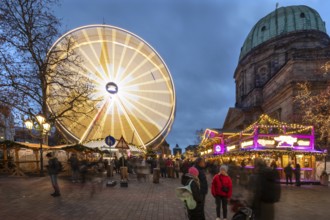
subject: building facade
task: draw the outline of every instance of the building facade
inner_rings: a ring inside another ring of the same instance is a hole
[[[301,122],[299,119],[299,111],[303,110],[296,107],[293,101],[299,90],[297,84],[306,82],[310,83],[312,92],[316,92],[324,89],[330,85],[330,40],[329,36],[326,32],[325,23],[321,18],[317,11],[307,6],[290,6],[278,8],[258,21],[251,30],[242,46],[238,64],[234,74],[236,86],[236,100],[235,107],[229,109],[223,125],[223,129],[236,129],[241,130],[254,121],[262,114],[267,114],[279,120],[289,122]]]

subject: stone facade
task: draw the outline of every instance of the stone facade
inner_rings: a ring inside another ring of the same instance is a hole
[[[288,33],[279,35],[256,46],[246,53],[240,60],[234,74],[236,86],[236,100],[235,107],[229,109],[223,126],[224,130],[233,129],[241,130],[258,119],[259,116],[264,113],[278,120],[288,122],[299,122],[299,111],[302,109],[297,109],[293,102],[293,97],[298,94],[297,83],[309,82],[313,93],[330,86],[330,38],[325,32],[317,30],[299,30]]]

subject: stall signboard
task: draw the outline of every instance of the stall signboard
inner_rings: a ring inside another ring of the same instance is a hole
[[[264,147],[271,148],[275,147],[275,140],[269,139],[258,139],[258,141],[257,141],[259,145],[260,146]]]
[[[232,151],[236,149],[236,145],[230,145],[226,147],[227,152]]]
[[[213,148],[214,148],[213,152],[215,153],[213,154],[223,154],[225,150],[225,148],[223,144],[215,144]]]
[[[253,147],[253,140],[251,140],[247,141],[241,142],[241,148],[249,148]]]

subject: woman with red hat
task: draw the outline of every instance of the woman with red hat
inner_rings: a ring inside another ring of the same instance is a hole
[[[196,202],[196,207],[193,209],[189,209],[187,205],[187,209],[188,215],[189,220],[205,220],[204,214],[203,210],[202,195],[200,192],[200,182],[198,177],[199,173],[198,169],[195,167],[191,167],[188,169],[188,173],[187,173],[182,176],[181,183],[185,186],[189,185],[190,184],[191,191],[193,196],[193,198]]]

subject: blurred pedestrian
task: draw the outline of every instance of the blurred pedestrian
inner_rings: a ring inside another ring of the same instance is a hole
[[[79,170],[81,177],[81,182],[84,183],[86,182],[86,177],[88,170],[89,163],[88,162],[86,159],[83,159],[80,164],[79,169]]]
[[[114,164],[116,173],[119,174],[120,172],[120,164],[117,156],[115,156],[114,159]]]
[[[228,202],[232,195],[232,181],[227,172],[228,171],[228,167],[226,165],[222,165],[220,168],[220,173],[214,176],[212,182],[211,188],[211,192],[215,199],[216,207],[216,213],[217,217],[216,220],[220,220],[220,208],[222,205],[223,216],[223,220],[227,220],[227,218]]]
[[[285,166],[284,171],[286,178],[286,185],[290,184],[289,183],[289,181],[291,186],[292,184],[292,178],[293,170],[291,166],[291,163],[288,163],[286,167]]]
[[[300,177],[301,173],[300,175],[301,169],[300,165],[298,162],[295,167],[295,172],[294,170],[296,182],[296,186],[300,186],[301,184]]]
[[[79,181],[79,161],[76,154],[74,153],[73,152],[68,160],[69,165],[70,164],[72,175],[72,182],[74,183]]]
[[[205,198],[208,192],[208,184],[205,172],[205,165],[206,167],[205,160],[202,158],[200,157],[195,160],[195,166],[199,172],[198,179],[199,177],[200,185],[200,190],[202,197],[203,216],[205,219],[204,210],[205,202]]]
[[[188,216],[189,220],[205,220],[203,204],[203,195],[201,194],[200,187],[200,181],[198,177],[199,175],[199,171],[195,167],[191,167],[188,169],[188,173],[187,173],[182,176],[181,183],[185,186],[189,185],[190,182],[190,186],[192,193],[193,197],[196,203],[196,207],[194,209],[190,209],[187,207]]]
[[[180,160],[178,159],[176,159],[174,163],[174,169],[176,177],[177,178],[179,178],[180,166]]]
[[[166,178],[167,176],[165,161],[162,157],[160,157],[158,162],[159,164],[160,169],[161,177]]]
[[[181,172],[184,174],[188,173],[188,170],[191,166],[190,162],[187,158],[186,160],[184,160],[181,166]]]
[[[278,175],[277,171],[267,166],[264,160],[257,158],[259,159],[255,159],[253,173],[250,177],[249,187],[252,196],[250,199],[249,203],[254,213],[255,220],[271,220],[275,219],[275,214],[274,203],[278,202],[280,198],[281,192],[281,187],[278,179]]]
[[[231,179],[234,186],[236,186],[238,184],[239,168],[240,168],[236,163],[236,162],[230,159],[230,161],[228,163],[228,174]]]
[[[211,174],[212,178],[219,173],[219,164],[218,160],[216,160],[212,162],[209,164],[209,173]]]
[[[48,159],[48,165],[47,167],[48,173],[50,177],[52,185],[54,189],[54,193],[51,194],[51,196],[56,197],[61,196],[60,191],[57,179],[57,176],[60,170],[60,164],[58,160],[53,154],[53,153],[50,152],[46,154],[46,156]]]
[[[166,169],[167,173],[167,177],[170,178],[174,178],[174,166],[173,161],[169,158],[167,158],[165,162]]]

